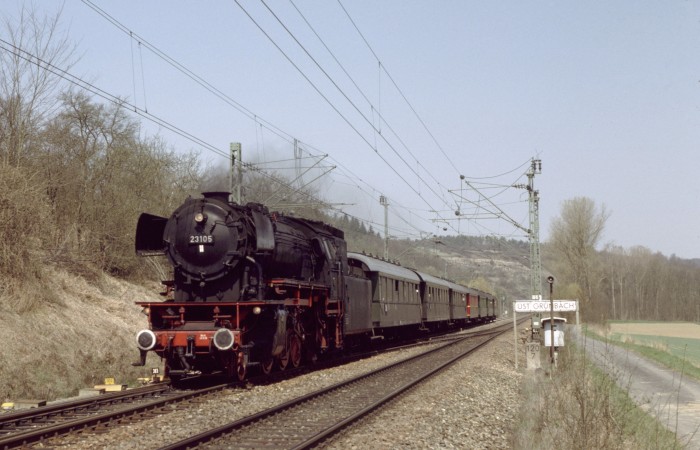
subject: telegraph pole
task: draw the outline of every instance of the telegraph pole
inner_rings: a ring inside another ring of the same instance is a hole
[[[388,228],[388,208],[389,204],[387,199],[384,195],[380,195],[380,203],[384,208],[384,260],[388,260],[389,255],[388,250],[389,239]]]
[[[241,143],[235,142],[230,143],[230,157],[231,161],[230,172],[230,189],[233,200],[238,204],[242,203],[241,187],[242,181],[242,148]]]

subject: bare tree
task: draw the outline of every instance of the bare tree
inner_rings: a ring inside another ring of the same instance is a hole
[[[59,30],[60,10],[51,18],[40,17],[31,9],[23,6],[16,17],[3,16],[0,21],[0,105],[0,301],[18,311],[30,309],[51,291],[39,288],[42,282],[44,238],[53,233],[52,211],[46,195],[43,172],[33,158],[39,145],[38,137],[42,126],[56,104],[55,94],[61,85],[60,80],[45,69],[48,64],[62,65],[66,69],[74,63],[73,48]]]
[[[0,161],[5,165],[19,166],[24,162],[35,143],[36,132],[57,103],[56,93],[60,87],[62,80],[46,69],[49,65],[58,66],[66,71],[76,63],[75,48],[60,30],[60,10],[52,17],[41,17],[32,9],[23,5],[17,18],[7,16],[2,19],[4,31],[1,44],[5,51],[0,51]]]
[[[168,213],[200,183],[197,158],[193,155],[181,155],[168,151],[160,138],[146,140],[139,137],[138,124],[120,105],[95,103],[84,93],[69,92],[62,96],[62,109],[48,125],[43,134],[42,166],[57,225],[63,232],[54,243],[53,259],[88,261],[100,269],[126,274],[135,263],[133,256],[133,235],[135,222],[139,212]]]
[[[563,202],[561,215],[552,221],[551,230],[551,242],[553,250],[565,269],[567,278],[579,286],[582,301],[584,306],[592,307],[593,292],[594,284],[598,281],[595,277],[598,269],[596,247],[599,243],[609,214],[606,210],[604,205],[598,208],[592,199],[584,197],[577,197]],[[593,308],[589,308],[589,313]]]

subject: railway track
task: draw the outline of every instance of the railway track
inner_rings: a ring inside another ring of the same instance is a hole
[[[416,356],[286,402],[282,404],[217,428],[212,429],[160,449],[165,450],[188,449],[202,446],[211,446],[229,448],[280,448],[297,449],[308,448],[318,445],[336,433],[456,362],[510,329],[509,323],[481,336],[467,336]]]
[[[444,342],[451,342],[457,339],[461,339],[466,336],[472,337],[477,336],[487,335],[492,332],[488,329],[485,330],[480,328],[489,324],[473,329],[469,327],[458,332],[452,331],[448,333],[440,333],[425,337],[415,339],[415,341],[398,345],[390,343],[383,346],[378,346],[368,351],[353,352],[343,355],[324,360],[320,360],[310,365],[303,365],[297,368],[287,367],[285,371],[274,371],[270,374],[266,375],[252,373],[247,382],[253,385],[266,385],[273,384],[291,378],[314,371],[327,369],[339,366],[381,354],[381,353],[426,346]],[[491,325],[494,327],[500,326],[499,322],[506,323],[513,323],[506,320],[498,320]],[[242,386],[247,383],[241,383]]]
[[[192,400],[221,391],[230,385],[221,385],[189,392],[180,392],[173,390],[166,384],[159,384],[90,398],[64,402],[33,409],[0,415],[0,449],[9,449],[34,445],[55,437],[113,426],[116,423],[132,420],[139,420],[146,415],[159,413],[173,404]]]
[[[58,444],[79,443],[86,432],[106,431],[117,426],[136,422],[155,415],[164,414],[183,408],[175,405],[190,402],[199,403],[233,385],[223,384],[199,390],[181,391],[175,390],[167,384],[160,384],[121,392],[112,393],[90,398],[63,402],[29,410],[0,414],[0,450],[22,447],[29,448],[38,444],[44,447]],[[466,333],[461,340],[472,339],[493,334],[489,331],[474,331]],[[443,340],[446,347],[454,343],[456,338],[444,336],[437,339]],[[308,416],[307,421],[317,422],[316,416]],[[189,448],[192,444],[182,446],[173,448]],[[421,344],[436,344],[432,340]],[[304,397],[314,397],[320,393],[315,393]],[[383,384],[380,378],[376,378],[376,383]],[[282,442],[287,442],[287,437],[283,436]],[[343,389],[339,383],[335,389]]]

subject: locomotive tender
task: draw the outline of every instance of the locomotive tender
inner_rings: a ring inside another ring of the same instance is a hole
[[[262,204],[240,205],[230,202],[226,192],[209,192],[198,198],[189,198],[168,218],[142,213],[136,229],[136,253],[141,256],[166,255],[173,267],[174,279],[164,281],[166,300],[161,302],[137,302],[148,316],[149,327],[136,334],[141,360],[134,365],[144,365],[147,353],[152,350],[164,359],[166,376],[174,380],[201,374],[220,373],[243,380],[249,368],[257,366],[265,373],[315,360],[318,356],[365,343],[374,338],[401,338],[419,335],[420,331],[494,320],[497,314],[497,302],[491,295],[363,254],[347,252],[343,231],[321,222],[270,213]]]

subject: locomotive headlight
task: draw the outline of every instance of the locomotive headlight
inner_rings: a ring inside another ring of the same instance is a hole
[[[202,213],[197,213],[194,217],[195,222],[198,223],[202,223],[204,222],[206,218],[204,214]]]
[[[228,329],[224,328],[220,328],[213,336],[213,342],[216,348],[223,351],[228,350],[232,348],[234,343],[234,336],[232,332]]]
[[[259,306],[255,306],[257,307],[254,307],[252,311],[254,313],[252,314],[259,315],[261,312],[261,308]]]
[[[150,330],[145,329],[138,332],[136,336],[137,346],[140,350],[148,351],[154,348],[156,344],[157,339],[154,333]]]

